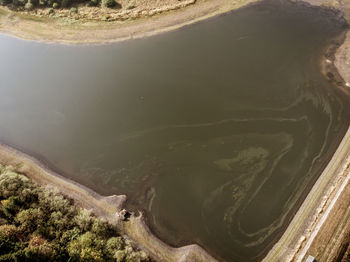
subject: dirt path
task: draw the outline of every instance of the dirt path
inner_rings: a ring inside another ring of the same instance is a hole
[[[350,128],[349,128],[340,145],[327,166],[315,184],[285,232],[281,238],[270,251],[263,261],[294,261],[301,262],[309,255],[316,257],[317,261],[333,261],[337,256],[342,247],[342,241],[347,236],[350,231],[350,208],[349,204],[350,198]],[[344,42],[340,48],[336,51],[334,64],[344,82],[343,88],[346,93],[350,93],[350,31],[348,31]],[[344,12],[344,17],[350,22],[350,0],[338,0],[334,1],[322,0],[306,0],[303,1],[315,6],[326,6]]]
[[[270,251],[263,261],[265,262],[280,261],[302,261],[305,254],[308,254],[308,248],[324,223],[337,200],[350,179],[350,175],[347,169],[350,163],[350,127],[333,157],[315,184],[285,232],[280,240]]]

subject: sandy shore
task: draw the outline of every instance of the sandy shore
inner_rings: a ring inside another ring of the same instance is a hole
[[[195,3],[176,10],[165,12],[148,17],[143,17],[121,21],[108,22],[104,21],[77,21],[70,23],[67,19],[50,17],[42,18],[14,12],[10,11],[6,8],[0,6],[0,33],[17,37],[22,39],[53,43],[78,44],[90,44],[107,43],[145,37],[176,29],[214,16],[223,13],[243,7],[262,0],[197,0]]]

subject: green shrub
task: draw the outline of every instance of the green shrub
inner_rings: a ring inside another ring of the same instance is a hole
[[[7,256],[5,256],[6,254],[11,253],[16,253],[17,251],[22,249],[21,243],[19,240],[19,232],[16,226],[12,225],[4,225],[0,226],[0,261],[6,261]]]
[[[93,219],[91,216],[91,212],[85,209],[81,209],[78,213],[74,218],[73,220],[74,224],[78,226],[79,229],[80,227],[81,232],[85,232],[89,230],[90,230],[93,220]]]
[[[0,238],[2,239],[6,239],[14,241],[16,240],[17,233],[18,231],[17,227],[13,225],[6,224],[1,226],[0,227]]]
[[[98,6],[100,2],[100,0],[0,0],[0,5],[5,6],[11,4],[11,6],[15,8],[20,6],[25,8],[25,9],[29,11],[34,9],[38,7],[52,7],[53,9],[64,8],[68,8],[74,4],[78,4],[82,2],[86,2],[88,6]],[[101,6],[111,8],[115,7],[119,8],[121,7],[119,3],[118,3],[114,0],[102,0],[102,2]],[[72,14],[77,13],[77,9],[73,6],[70,13]],[[5,170],[7,167],[2,167],[1,165],[0,169],[1,167],[6,171],[12,172],[11,169],[10,169]],[[52,10],[51,12],[46,13],[49,14],[53,14]]]
[[[109,225],[108,223],[100,219],[93,219],[92,228],[91,226],[91,231],[97,235],[105,237],[109,237],[113,230]]]
[[[11,0],[0,0],[0,5],[5,6],[11,3]]]
[[[78,13],[78,9],[76,7],[72,7],[70,10],[70,13]]]
[[[128,262],[148,261],[147,255],[141,251],[137,251],[117,234],[116,229],[105,221],[91,215],[91,212],[74,206],[73,201],[62,195],[56,189],[40,187],[31,182],[27,177],[17,174],[10,169],[0,165],[0,261],[69,261],[73,262],[84,261],[119,261]]]
[[[91,0],[88,2],[89,6],[97,6],[99,3],[99,1],[97,0]]]
[[[59,190],[49,187],[47,187],[39,193],[39,204],[43,209],[44,210],[50,213],[52,212],[59,211],[62,213],[67,214],[73,214],[75,211],[69,200],[57,191]]]
[[[35,188],[33,183],[26,177],[18,174],[9,170],[5,170],[5,172],[0,174],[0,198],[5,199],[10,198],[8,197],[14,196],[21,197],[23,189],[27,189],[32,190]]]
[[[56,252],[54,246],[41,236],[35,236],[30,239],[28,247],[24,250],[26,258],[30,261],[52,261],[56,256]]]
[[[19,211],[20,207],[20,202],[18,197],[16,196],[12,196],[7,199],[8,200],[3,200],[2,203],[2,212],[6,218],[11,220],[16,214]]]
[[[103,261],[103,255],[101,251],[102,246],[101,245],[101,239],[97,238],[97,236],[90,232],[88,232],[84,234],[79,236],[76,240],[71,241],[68,245],[68,252],[70,256],[71,257],[79,261]]]
[[[116,6],[116,1],[114,0],[102,0],[102,5],[108,8],[111,8]]]
[[[124,242],[121,237],[113,237],[109,239],[108,239],[106,247],[106,249],[109,253],[113,255],[117,250],[121,250],[124,249]]]
[[[30,232],[34,232],[37,228],[43,226],[46,219],[43,212],[40,208],[32,208],[24,210],[23,210],[18,213],[15,219],[15,220],[19,225],[20,223],[20,228],[24,231]]]
[[[61,244],[65,246],[70,242],[77,239],[81,233],[80,231],[81,230],[76,227],[73,228],[69,230],[65,231],[64,232],[59,240]]]
[[[30,11],[31,10],[35,7],[34,6],[31,2],[27,2],[25,5],[25,9]]]

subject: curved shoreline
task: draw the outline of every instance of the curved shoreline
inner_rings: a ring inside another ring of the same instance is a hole
[[[121,209],[126,200],[126,195],[105,197],[100,195],[88,188],[47,169],[37,159],[0,143],[0,162],[13,165],[16,171],[25,174],[36,182],[43,185],[54,185],[64,194],[74,199],[78,205],[88,209],[92,209],[95,214],[118,226],[122,232],[137,243],[153,257],[159,261],[217,261],[198,245],[190,245],[178,248],[172,247],[163,242],[152,233],[143,218],[142,213],[139,217],[132,216],[128,223],[120,222],[116,215]],[[321,175],[314,185],[283,235],[270,251],[263,261],[301,261],[311,245],[313,240],[323,225],[343,190],[350,182],[350,171],[348,167],[350,163],[350,148],[350,127],[337,150]],[[137,33],[127,35],[114,39],[87,40],[83,42],[79,40],[51,40],[38,37],[31,40],[54,43],[77,44],[87,44],[108,43],[149,36],[176,29],[243,6],[260,1],[261,0],[248,0],[242,5],[237,5],[209,12],[196,18],[179,24],[163,27],[149,31],[134,31]],[[343,45],[336,51],[334,65],[345,82],[345,89],[350,80],[350,67],[347,62],[350,56],[350,31],[348,31]],[[218,5],[224,1],[218,0],[212,0]],[[168,14],[163,14],[156,18],[163,19]],[[126,25],[124,33],[128,31],[128,25]],[[9,32],[10,35],[20,33]],[[152,18],[147,18],[152,24]],[[3,30],[0,24],[0,34]],[[144,23],[139,21],[133,23]],[[184,12],[184,10],[174,12]],[[18,37],[23,39],[27,37]]]
[[[194,244],[177,248],[172,247],[163,242],[152,234],[145,222],[141,213],[139,216],[131,216],[130,220],[126,222],[121,221],[118,215],[122,208],[126,200],[126,196],[122,195],[102,196],[90,189],[69,179],[65,178],[43,166],[38,160],[28,155],[3,144],[0,144],[0,163],[13,166],[14,171],[25,175],[40,185],[57,187],[60,192],[75,200],[76,205],[89,210],[92,210],[94,214],[106,220],[110,223],[114,225],[128,238],[135,242],[142,249],[157,261],[170,261],[168,262],[182,261],[215,262],[216,260],[198,245]]]
[[[47,43],[72,44],[103,44],[147,37],[181,28],[188,25],[222,14],[254,4],[263,0],[197,0],[195,3],[176,10],[169,11],[149,17],[139,18],[135,20],[129,20],[112,22],[98,21],[84,21],[75,23],[71,25],[65,25],[63,19],[48,18],[40,18],[17,13],[0,6],[0,34],[8,35],[25,40],[42,42]]]
[[[320,248],[320,243],[314,243],[315,239],[324,231],[327,232],[327,227],[332,226],[328,220],[340,220],[340,214],[335,208],[341,201],[346,187],[350,186],[350,126],[333,156],[312,188],[305,199],[280,239],[269,252],[263,260],[263,262],[283,261],[294,262],[299,262],[304,261],[310,249],[314,250]],[[334,61],[326,60],[327,65],[323,65],[323,71],[329,68],[339,75],[343,83],[337,85],[345,95],[350,96],[350,30],[346,30],[344,42],[335,50]],[[342,12],[344,17],[349,23],[350,19],[350,10],[341,9],[341,6],[336,7],[329,7]],[[322,1],[308,0],[301,0],[301,1],[316,7],[322,6]],[[345,235],[343,231],[347,228],[344,228],[341,234]],[[350,1],[346,1],[348,5],[350,5]],[[338,246],[342,242],[338,240]],[[334,236],[329,236],[329,240]],[[342,226],[347,227],[346,223]],[[326,70],[322,73],[326,74]],[[336,251],[332,250],[333,254]],[[331,215],[335,217],[330,218]],[[316,254],[309,254],[315,256]]]

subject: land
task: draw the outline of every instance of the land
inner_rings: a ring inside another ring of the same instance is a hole
[[[124,237],[136,243],[138,248],[145,251],[150,257],[156,261],[183,262],[190,262],[199,261],[208,262],[217,260],[212,257],[203,249],[199,246],[194,244],[178,248],[171,247],[153,235],[145,223],[142,213],[138,214],[132,214],[128,221],[121,219],[120,213],[126,200],[126,195],[102,196],[87,188],[45,168],[40,162],[30,156],[15,150],[5,145],[0,145],[0,163],[11,166],[13,171],[25,175],[37,184],[42,186],[49,185],[55,187],[64,195],[74,200],[75,204],[79,207],[90,210],[97,216],[104,219],[109,223],[117,228],[119,233]]]
[[[128,261],[151,262],[145,251],[136,250],[128,239],[122,238],[118,233],[117,228],[100,218],[95,216],[88,210],[80,208],[74,205],[74,200],[67,198],[52,186],[38,186],[24,175],[14,172],[11,166],[0,166],[0,261],[53,261],[57,262],[74,261]]]
[[[144,3],[157,3],[153,5],[144,4],[135,9],[127,10],[127,5],[121,9],[106,9],[94,7],[84,7],[78,8],[78,14],[67,15],[68,10],[64,10],[54,11],[54,15],[46,14],[49,10],[43,9],[35,13],[25,11],[15,12],[6,7],[0,7],[0,33],[14,36],[22,39],[40,41],[54,43],[79,44],[97,44],[114,42],[145,37],[180,28],[186,25],[203,20],[216,15],[243,7],[262,0],[188,0],[184,1],[168,0],[164,3],[173,3],[165,6],[162,1],[140,1]],[[98,15],[93,15],[95,11]]]
[[[260,0],[198,0],[194,2],[185,2],[180,6],[153,13],[149,11],[135,15],[115,16],[112,10],[106,10],[93,17],[89,17],[89,13],[92,9],[79,7],[80,11],[76,17],[65,14],[66,10],[60,11],[55,11],[55,15],[45,15],[46,9],[38,11],[34,14],[26,11],[14,12],[6,8],[0,8],[0,32],[24,39],[48,42],[74,44],[99,43],[113,42],[148,36],[175,29],[232,10],[251,4]],[[350,175],[350,128],[343,139],[333,157],[311,190],[281,238],[265,258],[264,261],[302,261],[309,254],[314,256],[320,261],[331,261],[347,255],[350,238],[350,191],[349,187]],[[16,172],[24,173],[35,182],[42,185],[54,185],[64,194],[73,199],[81,207],[92,210],[95,214],[105,219],[110,223],[117,226],[124,235],[134,241],[154,259],[158,261],[216,261],[207,252],[197,245],[191,245],[179,248],[172,248],[154,236],[145,223],[142,214],[134,214],[128,222],[121,221],[119,215],[127,196],[101,196],[87,188],[48,170],[33,158],[4,145],[0,145],[0,163],[13,166]],[[331,79],[345,95],[350,95],[350,30],[344,36],[344,42],[339,48],[335,48],[331,57],[324,57],[322,62],[326,77],[328,72],[338,73],[337,80]],[[298,2],[321,8],[332,9],[350,22],[350,0],[303,0]],[[138,9],[134,10],[129,14],[146,7],[141,5]],[[104,15],[110,16],[103,21]],[[116,12],[125,12],[122,8]]]
[[[315,257],[317,261],[341,261],[345,262],[350,251],[349,245],[350,241],[350,159],[350,128],[349,128],[333,157],[311,190],[281,238],[270,251],[263,261],[281,261],[298,262],[305,261],[308,255]],[[350,31],[347,31],[344,35],[343,45],[333,51],[334,55],[324,57],[321,63],[326,77],[335,84],[335,87],[340,89],[345,96],[350,96]],[[324,8],[329,8],[337,12],[341,12],[342,16],[350,23],[350,1],[305,0],[303,2],[312,6]]]

